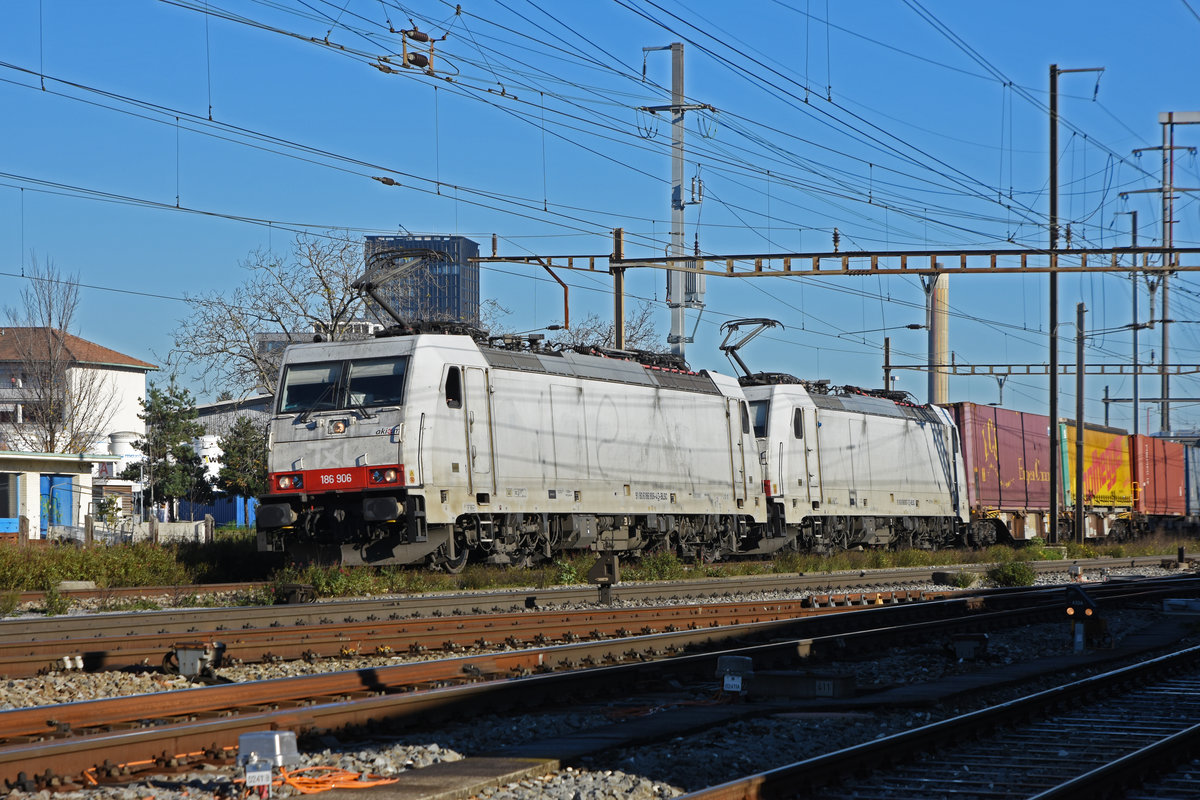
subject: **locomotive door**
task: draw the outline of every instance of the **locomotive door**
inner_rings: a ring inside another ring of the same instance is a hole
[[[727,402],[727,428],[730,440],[730,460],[732,488],[735,501],[745,501],[746,493],[745,433],[749,433],[749,412],[744,402],[730,398]]]
[[[493,493],[495,488],[491,429],[492,425],[490,395],[486,370],[469,366],[465,371],[466,377],[465,408],[466,412],[468,453],[471,481],[475,493]]]
[[[817,418],[818,409],[814,408],[810,410],[797,409],[796,412],[802,414],[804,457],[803,461],[805,473],[804,482],[810,503],[820,501],[822,496],[820,454],[818,432],[821,423]]]

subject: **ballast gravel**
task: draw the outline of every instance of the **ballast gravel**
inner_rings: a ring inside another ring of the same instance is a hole
[[[657,800],[877,738],[961,713],[967,708],[947,707],[942,709],[872,713],[790,712],[743,720],[648,747],[604,752],[559,772],[480,792],[479,800]],[[525,742],[546,740],[659,711],[674,704],[722,702],[713,685],[680,688],[674,698],[626,698],[609,704],[523,715],[486,716],[379,741],[343,742],[329,736],[301,742],[302,767],[339,767],[351,773],[387,777],[434,764],[487,753]],[[853,660],[821,663],[813,672],[854,676],[857,687],[868,690],[931,681],[984,667],[1016,663],[1070,651],[1066,625],[1048,623],[990,635],[985,656],[978,663],[956,659],[946,646],[924,645]],[[147,674],[111,673],[61,673],[0,683],[0,709],[186,688],[193,686],[185,678]],[[15,800],[183,800],[230,795],[235,769],[207,767],[185,775],[157,777],[126,786],[97,787],[83,791],[26,793],[15,790],[8,795]],[[363,660],[344,661],[333,659],[315,663],[289,662],[221,668],[220,675],[234,681],[269,679],[304,673],[366,667]],[[1150,611],[1124,611],[1105,616],[1114,641],[1151,623],[1158,615]],[[1164,574],[1153,567],[1112,572],[1112,577]],[[1071,579],[1066,574],[1040,577],[1039,583],[1065,583]],[[298,796],[293,786],[275,786],[275,797]],[[380,664],[406,660],[394,657],[377,659]],[[1036,690],[1025,684],[1014,695]]]

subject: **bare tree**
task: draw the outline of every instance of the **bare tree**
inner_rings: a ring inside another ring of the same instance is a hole
[[[488,298],[480,301],[479,328],[494,335],[500,335],[510,332],[505,318],[511,314],[511,309],[503,305],[493,298]]]
[[[642,300],[632,309],[628,309],[625,324],[625,348],[631,350],[642,350],[659,353],[665,352],[663,339],[654,322],[655,307],[651,302]],[[555,334],[550,341],[555,345],[613,347],[615,340],[615,323],[610,319],[605,319],[593,313],[580,320],[573,322],[569,329]]]
[[[365,336],[349,324],[364,308],[361,296],[350,285],[363,272],[362,241],[332,231],[326,235],[298,234],[286,256],[255,249],[241,265],[250,273],[243,283],[231,292],[218,291],[186,296],[193,312],[176,328],[170,362],[193,372],[205,390],[223,389],[235,396],[245,396],[256,389],[275,393],[283,348],[292,343],[312,341],[315,332],[330,341]]]
[[[105,435],[116,412],[118,394],[113,376],[89,362],[88,349],[94,346],[72,334],[80,294],[76,275],[63,276],[49,259],[40,267],[35,257],[30,268],[29,283],[21,293],[21,306],[4,308],[10,326],[0,333],[0,371],[5,371],[13,402],[0,425],[0,436],[11,449],[51,453],[86,453],[101,436]]]

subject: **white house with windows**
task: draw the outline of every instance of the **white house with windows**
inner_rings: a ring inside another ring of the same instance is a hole
[[[147,374],[158,367],[58,329],[0,326],[0,533],[16,532],[23,522],[30,537],[44,536],[52,525],[78,525],[101,493],[104,480],[115,475],[123,459],[129,459],[132,442],[145,434],[144,422],[139,418],[146,393]]]

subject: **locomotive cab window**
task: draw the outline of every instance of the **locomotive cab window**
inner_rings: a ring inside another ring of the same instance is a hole
[[[462,391],[461,372],[460,368],[455,366],[448,368],[445,385],[445,397],[446,405],[451,408],[457,409],[462,407]]]
[[[794,411],[793,421],[794,437],[797,439],[802,439],[804,426],[803,423],[803,409],[795,408]]]
[[[402,404],[407,361],[407,356],[347,361],[289,364],[284,372],[280,390],[279,413],[313,412],[394,404]]]
[[[310,411],[334,410],[339,402],[337,387],[340,380],[342,362],[320,362],[322,363],[294,364],[288,366],[283,376],[279,409],[280,413]]]
[[[741,410],[742,430],[743,433],[751,433],[750,414],[746,402],[739,402],[739,405]]]
[[[403,403],[403,388],[407,358],[403,357],[386,358],[350,361],[347,384],[347,405],[351,407],[399,404]]]
[[[767,433],[769,414],[769,401],[763,400],[750,402],[750,410],[753,423],[754,436],[757,438],[762,438],[766,437]]]

